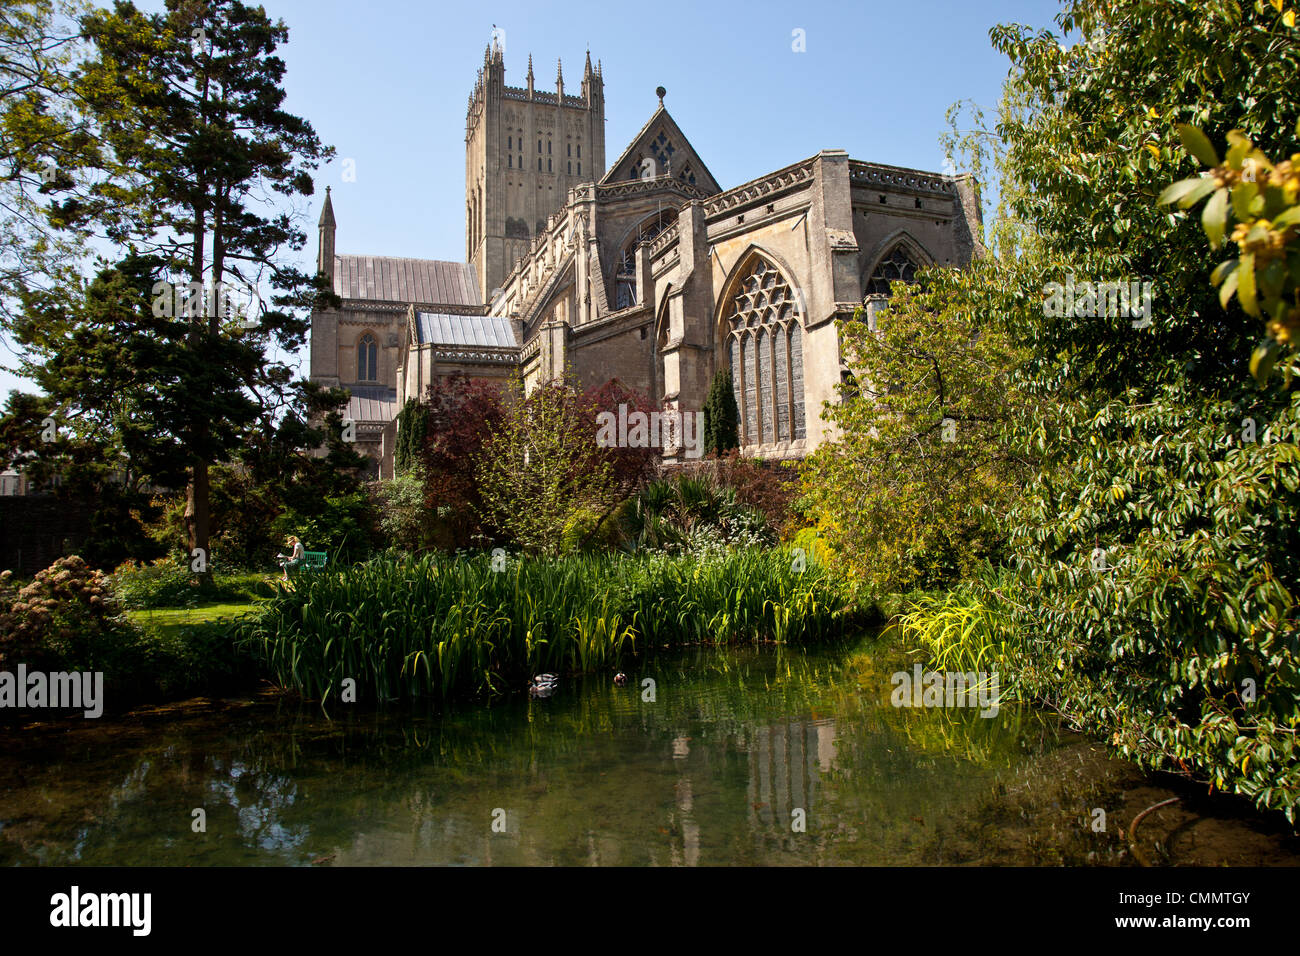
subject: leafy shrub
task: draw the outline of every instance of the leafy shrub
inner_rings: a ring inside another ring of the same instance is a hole
[[[13,666],[21,662],[35,668],[85,670],[110,670],[114,658],[134,645],[138,635],[122,615],[122,610],[104,574],[90,567],[78,555],[64,557],[36,575],[32,582],[20,589],[0,590],[0,665]],[[5,572],[0,587],[9,582],[9,572]]]
[[[1010,25],[993,31],[995,46],[1013,62],[1007,101],[1029,107],[1006,112],[997,130],[1005,141],[1009,210],[1030,229],[1051,273],[997,286],[1019,289],[1019,298],[1000,307],[993,289],[979,311],[1001,314],[1032,354],[1012,383],[1036,408],[1012,432],[1013,450],[1034,462],[1033,471],[1003,513],[1013,587],[1001,591],[1020,688],[1139,763],[1185,775],[1294,816],[1300,801],[1300,617],[1294,591],[1300,576],[1300,401],[1283,337],[1289,341],[1293,220],[1285,211],[1300,183],[1261,157],[1291,155],[1300,108],[1294,93],[1300,54],[1293,12],[1288,23],[1280,4],[1212,2],[1193,5],[1142,0],[1130,4],[1071,2],[1059,23],[1083,35],[1066,49],[1053,34]],[[1042,301],[1047,285],[1073,274],[1101,283],[1147,276],[1156,310],[1145,325],[1113,311],[1047,309]],[[1196,155],[1215,172],[1163,197],[1215,193],[1197,216],[1158,203],[1169,182],[1198,173]],[[1229,209],[1235,219],[1236,269],[1206,252],[1204,229],[1216,244],[1225,237]],[[1231,148],[1225,169],[1207,144],[1227,140]],[[1262,215],[1286,217],[1283,231],[1256,221]],[[1246,159],[1254,160],[1256,183],[1240,182]],[[1282,381],[1267,374],[1274,359],[1284,364]],[[1254,348],[1257,380],[1251,379],[1246,360]],[[1165,69],[1175,49],[1180,69]]]
[[[116,569],[110,579],[112,589],[124,607],[131,610],[148,610],[164,608],[190,608],[225,600],[251,600],[258,597],[269,597],[274,591],[263,575],[255,572],[225,574],[219,570],[208,580],[196,585],[184,555],[175,554],[150,563],[125,562]]]
[[[585,507],[572,514],[563,529],[559,550],[561,554],[585,553],[618,550],[623,542],[617,518],[617,509],[612,515],[593,507]]]
[[[291,534],[298,535],[306,550],[327,552],[331,563],[346,564],[366,559],[372,554],[380,538],[378,509],[368,493],[363,491],[347,495],[326,497],[319,514],[305,515],[296,511],[289,511],[277,518],[274,524],[277,536],[281,541]],[[266,564],[272,564],[273,556],[268,554]]]
[[[1017,497],[1032,458],[1009,448],[1001,434],[1019,418],[1025,399],[1008,383],[1024,354],[1004,328],[1003,310],[1017,305],[1018,284],[998,260],[985,259],[960,270],[941,268],[921,271],[915,286],[896,285],[878,332],[861,320],[841,324],[845,359],[856,375],[856,386],[842,389],[842,402],[827,404],[824,416],[838,428],[837,440],[821,444],[801,465],[805,503],[841,569],[881,593],[950,586],[1000,555],[1001,540],[994,521]]]
[[[130,609],[146,609],[197,606],[204,597],[192,583],[194,577],[187,562],[178,553],[146,564],[139,562],[126,562],[116,568],[112,577],[113,588],[124,606]]]
[[[399,550],[416,552],[430,545],[433,537],[432,514],[425,506],[425,476],[423,466],[416,460],[394,478],[380,483],[379,496],[381,504],[380,529],[388,545]]]
[[[425,481],[425,508],[430,520],[430,544],[451,551],[492,535],[495,529],[483,528],[480,516],[484,507],[475,476],[483,444],[505,415],[505,404],[501,388],[481,380],[472,380],[459,373],[440,379],[429,387],[426,394],[427,413],[424,424],[424,444],[419,456]]]
[[[678,473],[672,477],[651,482],[619,511],[619,523],[628,545],[632,550],[656,550],[668,553],[700,553],[739,547],[767,547],[775,542],[775,534],[761,512],[738,501],[735,489],[719,485],[707,478]]]
[[[21,663],[33,669],[52,671],[98,671],[104,674],[106,693],[114,708],[139,701],[206,693],[250,684],[257,674],[252,656],[236,642],[233,622],[224,620],[155,628],[137,625],[124,614],[111,578],[88,566],[79,556],[62,558],[22,588],[13,586],[11,572],[0,573],[0,668],[12,669]],[[139,599],[159,599],[177,578],[169,566],[157,571],[153,567],[128,568],[137,579],[133,593]],[[233,578],[224,583],[224,590],[243,594],[256,588],[246,578]],[[270,591],[258,581],[258,590]]]
[[[773,531],[783,536],[791,531],[799,517],[796,506],[799,492],[798,469],[784,462],[743,457],[734,448],[712,463],[715,482],[734,490],[737,502],[759,511]]]
[[[803,528],[794,534],[789,543],[791,547],[800,549],[805,555],[809,562],[826,563],[829,556],[829,546],[820,532],[815,528]]]

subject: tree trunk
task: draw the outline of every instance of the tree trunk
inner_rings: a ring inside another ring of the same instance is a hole
[[[196,462],[191,469],[190,481],[187,487],[186,506],[184,518],[187,536],[188,559],[195,579],[201,584],[211,583],[212,566],[209,542],[210,528],[210,486],[207,462]]]

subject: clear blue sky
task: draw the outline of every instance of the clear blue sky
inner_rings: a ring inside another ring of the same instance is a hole
[[[993,112],[1009,64],[989,47],[988,30],[997,23],[1016,22],[1049,29],[1061,5],[1053,0],[841,0],[837,2],[569,2],[400,2],[396,0],[265,0],[269,14],[287,22],[287,109],[310,120],[321,138],[338,149],[338,159],[317,175],[317,194],[305,211],[310,239],[303,263],[314,261],[317,219],[326,184],[333,186],[338,252],[462,260],[465,105],[494,25],[505,33],[506,84],[522,87],[531,51],[538,88],[554,89],[556,58],[563,59],[566,92],[577,93],[586,50],[603,63],[606,97],[606,158],[612,162],[656,107],[655,87],[667,88],[665,104],[721,185],[729,188],[827,148],[845,148],[854,158],[939,171],[944,157],[938,142],[948,105],[969,98]],[[23,384],[6,370],[0,376],[0,396]],[[343,182],[342,159],[355,160],[356,182]],[[804,30],[805,53],[792,51],[794,30]]]

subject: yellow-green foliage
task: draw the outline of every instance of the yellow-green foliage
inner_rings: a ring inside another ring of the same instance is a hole
[[[1210,169],[1207,175],[1178,181],[1164,190],[1158,201],[1187,209],[1208,196],[1201,223],[1213,249],[1221,246],[1230,221],[1236,223],[1227,238],[1238,247],[1238,255],[1219,264],[1210,278],[1219,289],[1220,302],[1226,309],[1234,294],[1243,311],[1257,318],[1267,316],[1266,337],[1256,347],[1251,360],[1251,371],[1262,386],[1280,357],[1293,356],[1300,345],[1300,245],[1295,242],[1300,233],[1300,151],[1275,165],[1239,129],[1229,133],[1227,154],[1222,162],[1209,140],[1199,128],[1185,124],[1178,127],[1186,149]],[[1284,365],[1289,384],[1290,370]],[[1300,138],[1300,122],[1295,133]]]
[[[938,269],[924,272],[917,288],[896,283],[887,314],[878,317],[878,333],[861,320],[842,324],[843,351],[857,381],[839,404],[829,404],[823,416],[839,428],[839,438],[818,448],[803,464],[803,499],[838,567],[880,593],[943,586],[997,554],[999,536],[990,532],[989,516],[1003,512],[1022,484],[1024,460],[1008,453],[1002,434],[1022,401],[1009,380],[1020,356],[996,317],[1009,311],[1001,299],[1015,294],[1005,268],[994,260],[985,260],[964,271]]]
[[[898,620],[898,626],[905,639],[919,640],[929,653],[932,665],[937,670],[957,672],[999,672],[1001,684],[1001,700],[1014,700],[1011,691],[1014,681],[1012,646],[1007,641],[1009,630],[994,604],[985,597],[964,592],[953,592],[939,596],[925,596],[915,599]]]

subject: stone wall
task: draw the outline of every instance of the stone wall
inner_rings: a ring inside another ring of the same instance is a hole
[[[77,553],[89,537],[90,511],[88,507],[50,495],[0,496],[0,570],[9,570],[19,577],[31,577],[65,555]]]

